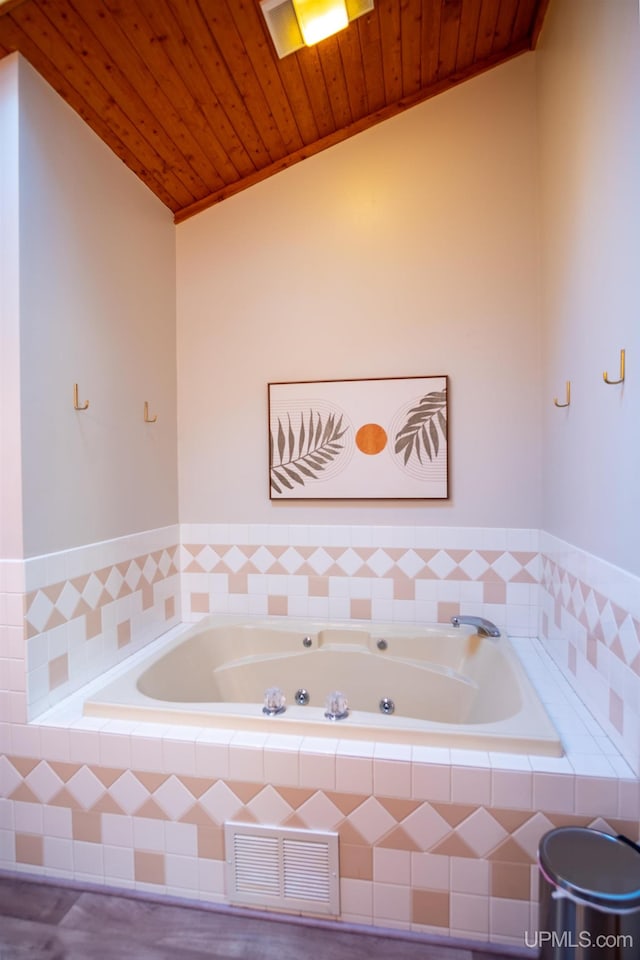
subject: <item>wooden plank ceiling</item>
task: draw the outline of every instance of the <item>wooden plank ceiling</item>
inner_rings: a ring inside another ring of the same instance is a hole
[[[343,32],[311,48],[305,48],[281,60],[276,55],[257,0],[0,0],[0,57],[18,50],[104,141],[174,213],[176,223],[293,164],[535,46],[549,0],[376,0],[374,10],[358,18]]]

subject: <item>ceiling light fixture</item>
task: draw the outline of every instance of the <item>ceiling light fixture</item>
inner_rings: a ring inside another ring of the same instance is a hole
[[[373,9],[374,0],[261,0],[261,8],[279,58],[286,56],[306,46],[310,46],[334,34],[347,27],[350,21]]]
[[[293,6],[303,39],[307,46],[311,46],[347,27],[349,23],[345,0],[292,0]]]

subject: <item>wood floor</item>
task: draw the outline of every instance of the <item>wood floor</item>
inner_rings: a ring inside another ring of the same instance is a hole
[[[512,954],[460,947],[434,945],[411,939],[378,935],[265,918],[264,914],[253,916],[221,910],[176,905],[34,882],[21,878],[0,875],[0,960],[204,960],[209,957],[224,960],[406,960],[503,960]]]

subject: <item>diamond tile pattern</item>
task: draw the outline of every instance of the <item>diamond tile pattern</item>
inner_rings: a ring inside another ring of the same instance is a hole
[[[268,784],[264,789],[259,792],[247,805],[252,814],[256,817],[257,822],[262,823],[282,824],[293,812],[293,808],[283,798],[277,790]]]
[[[25,780],[33,794],[43,803],[47,803],[62,790],[63,783],[59,776],[52,770],[48,763],[41,761],[27,776]]]
[[[110,796],[121,810],[125,813],[131,814],[138,810],[145,802],[149,797],[149,792],[135,776],[129,771],[125,771],[112,785],[110,789]]]
[[[172,775],[152,794],[155,801],[171,820],[179,820],[194,804],[194,796],[181,782],[178,777]]]
[[[589,564],[581,552],[562,551],[559,556],[543,554],[541,559],[540,638],[576,690],[582,700],[634,770],[640,772],[640,706],[637,695],[640,672],[640,608],[637,584],[621,580],[610,566],[592,558]],[[608,590],[626,591],[632,610],[624,609],[587,580],[587,575]],[[584,579],[571,572],[570,565],[577,569],[585,568]]]
[[[631,667],[640,677],[640,622],[628,612],[623,610],[599,593],[596,589],[572,576],[569,572],[549,557],[542,556],[542,586],[556,603],[559,599],[563,609],[587,630],[587,638],[592,637],[599,643],[604,643],[618,658]]]
[[[205,544],[186,546],[182,572],[197,573],[252,573],[258,571],[264,574],[287,573],[291,575],[314,573],[318,575],[366,575],[378,577],[393,577],[399,573],[417,579],[449,579],[470,580],[499,579],[508,582],[536,582],[537,554],[505,551],[463,550],[377,549],[353,547],[331,549],[335,557],[324,547],[312,549],[292,546],[281,550],[276,547],[236,545],[232,547]],[[212,557],[221,558],[212,566]]]
[[[44,588],[27,593],[25,600],[25,631],[28,639],[50,628],[67,622],[142,588],[144,582],[151,584],[178,573],[177,561],[178,547],[171,548],[138,557],[128,562],[115,565],[87,576],[59,582]]]
[[[22,693],[20,709],[14,710],[14,718],[22,722],[32,719],[119,661],[124,646],[132,653],[177,622],[181,613],[179,572],[178,567],[180,548],[176,545],[153,551],[31,590],[19,597],[23,609],[22,630],[29,656],[19,656],[26,675],[26,694]],[[83,559],[81,553],[73,558],[73,566],[77,569]],[[51,569],[59,570],[62,565],[58,562]],[[94,555],[90,550],[86,562]]]
[[[427,853],[441,847],[446,837],[474,859],[505,859],[491,853],[511,849],[514,855],[506,859],[535,863],[538,842],[543,834],[559,825],[589,826],[617,834],[623,832],[633,839],[638,837],[639,821],[588,815],[565,814],[532,810],[518,812],[490,806],[469,807],[467,816],[460,804],[422,801],[390,804],[371,796],[335,794],[252,783],[236,783],[216,780],[202,793],[202,782],[195,778],[122,770],[109,770],[82,764],[64,783],[61,775],[72,771],[43,759],[34,765],[24,758],[10,756],[1,758],[0,798],[16,799],[36,805],[40,803],[107,815],[148,816],[149,804],[155,803],[156,816],[168,822],[196,823],[214,828],[232,819],[248,819],[254,822],[283,822],[295,812],[300,823],[313,830],[338,830],[352,842],[388,849],[406,850],[409,837],[412,849]]]
[[[480,807],[459,824],[456,831],[459,837],[480,857],[484,857],[503,840],[507,837],[507,832],[484,807]]]
[[[79,805],[83,809],[88,810],[92,808],[104,794],[105,789],[102,783],[89,767],[84,766],[67,782],[65,789]]]

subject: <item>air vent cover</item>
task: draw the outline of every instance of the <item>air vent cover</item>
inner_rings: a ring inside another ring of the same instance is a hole
[[[225,824],[225,843],[228,898],[232,903],[294,910],[309,913],[339,915],[338,835],[334,833],[258,826],[229,822]]]
[[[280,59],[300,49],[305,46],[291,0],[261,0],[261,8],[277,53]],[[346,0],[347,13],[350,21],[372,10],[374,5],[374,0]]]

